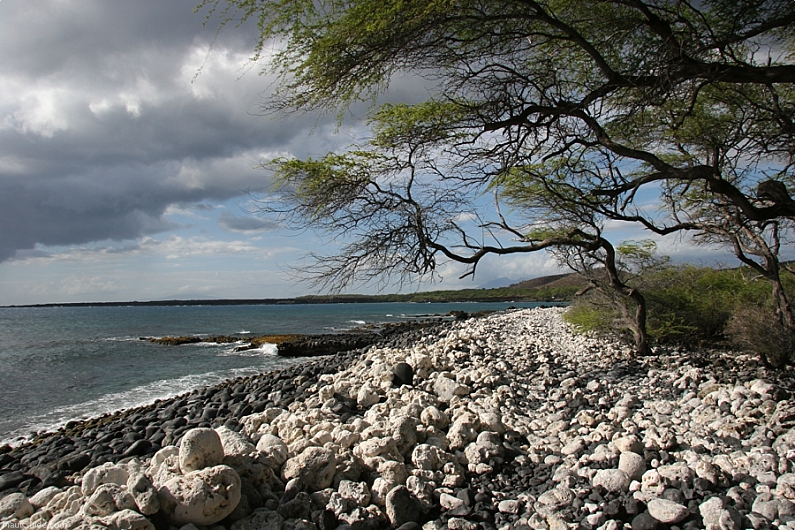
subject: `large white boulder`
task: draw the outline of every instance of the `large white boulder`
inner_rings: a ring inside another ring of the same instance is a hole
[[[29,501],[33,507],[36,510],[48,504],[56,495],[62,491],[60,488],[54,486],[50,486],[41,490],[30,498]]]
[[[12,493],[0,499],[0,517],[14,517],[20,519],[28,517],[33,514],[34,510],[31,504],[24,494],[20,493]]]
[[[192,523],[198,526],[207,526],[217,523],[229,515],[237,506],[241,498],[241,482],[237,473],[229,466],[219,465],[198,470],[185,475],[172,478],[159,488],[159,497],[162,511],[174,524],[181,525]]]
[[[224,456],[224,448],[220,436],[215,430],[208,428],[197,428],[186,432],[180,444],[179,451],[179,465],[183,473],[187,473],[209,467],[215,466],[222,463]]]
[[[102,484],[115,484],[121,486],[126,484],[129,476],[129,472],[125,466],[110,463],[106,463],[94,468],[90,469],[85,475],[82,480],[81,489],[83,496],[88,497]]]

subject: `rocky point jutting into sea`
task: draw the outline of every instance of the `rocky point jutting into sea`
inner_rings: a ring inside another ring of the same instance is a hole
[[[78,528],[215,530],[420,528],[429,529],[518,529],[795,528],[795,412],[790,373],[767,372],[752,357],[736,353],[661,351],[657,357],[630,359],[626,346],[569,332],[558,308],[511,311],[409,332],[359,351],[321,358],[283,371],[234,381],[130,411],[77,424],[0,455],[0,525],[1,529],[36,528],[67,530]]]

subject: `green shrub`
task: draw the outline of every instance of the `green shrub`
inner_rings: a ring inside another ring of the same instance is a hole
[[[757,354],[768,364],[775,367],[782,367],[792,362],[793,350],[795,350],[795,335],[786,331],[772,311],[757,307],[753,308],[744,306],[737,309],[730,318],[725,329],[726,334],[734,345]]]
[[[582,333],[593,332],[605,333],[609,330],[614,319],[614,313],[610,309],[603,307],[599,307],[585,298],[579,298],[572,303],[564,314],[564,320],[573,326],[575,330]]]
[[[770,283],[746,268],[724,270],[688,265],[662,267],[646,273],[634,280],[647,302],[647,327],[650,338],[657,344],[677,344],[696,347],[709,343],[729,341],[733,344],[763,356],[772,365],[780,366],[791,361],[795,347],[795,339],[787,334],[778,321],[775,314]],[[602,297],[587,295],[575,300],[564,318],[581,331],[615,332],[615,312],[609,309]],[[795,296],[795,276],[786,273],[782,278],[786,291]]]

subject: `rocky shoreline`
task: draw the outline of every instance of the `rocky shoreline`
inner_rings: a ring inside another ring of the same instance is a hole
[[[243,351],[261,348],[265,343],[277,345],[277,355],[284,357],[313,357],[336,354],[366,347],[396,335],[440,324],[445,321],[445,317],[436,317],[406,322],[373,324],[344,333],[310,334],[285,334],[244,337],[233,335],[207,336],[190,336],[140,337],[140,340],[167,346],[180,346],[189,344],[208,343],[222,344],[245,343],[234,350]],[[446,317],[461,320],[471,317],[468,313],[461,311],[450,312]],[[489,312],[484,312],[473,316],[485,316]]]
[[[0,528],[77,528],[218,530],[371,528],[484,529],[754,528],[795,527],[795,407],[792,372],[768,372],[751,357],[727,352],[661,352],[659,357],[630,360],[625,346],[570,333],[560,317],[561,308],[512,311],[394,334],[364,349],[312,360],[278,372],[236,380],[140,408],[75,424],[18,448],[0,448]]]

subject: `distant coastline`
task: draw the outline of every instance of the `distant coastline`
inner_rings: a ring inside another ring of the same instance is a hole
[[[421,303],[506,302],[546,302],[553,303],[571,301],[567,298],[538,299],[531,297],[500,297],[466,298],[458,299],[452,296],[448,299],[414,300],[392,299],[392,295],[347,295],[334,297],[314,296],[291,298],[255,299],[219,299],[197,300],[166,300],[144,301],[110,302],[88,302],[50,303],[0,306],[0,308],[37,308],[60,307],[115,307],[158,306],[222,306],[245,305],[304,305],[346,303],[383,303],[398,302]]]
[[[535,302],[558,303],[571,301],[576,292],[584,285],[583,279],[576,273],[541,277],[500,288],[449,290],[430,291],[402,294],[364,295],[345,294],[337,295],[310,295],[291,298],[223,299],[154,300],[150,301],[96,302],[75,302],[8,305],[0,307],[5,308],[89,307],[177,306],[272,305],[294,305],[348,303],[384,303],[389,302],[420,303],[505,302]]]

